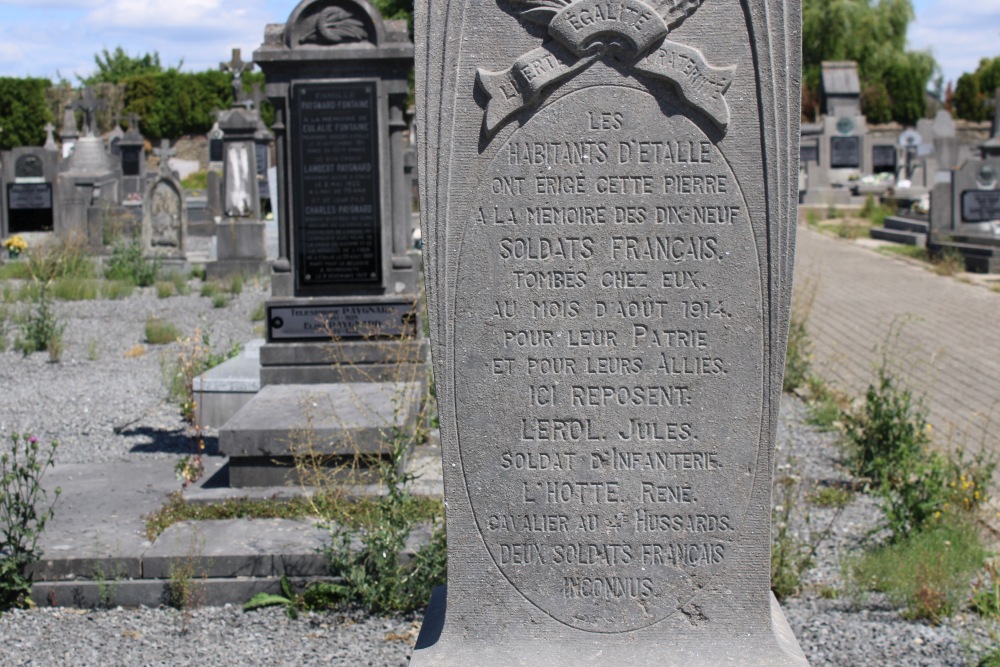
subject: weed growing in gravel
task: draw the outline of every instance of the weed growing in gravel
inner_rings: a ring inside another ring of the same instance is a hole
[[[843,510],[844,505],[840,505],[824,529],[813,531],[810,514],[805,514],[801,531],[794,530],[792,525],[801,500],[801,479],[797,473],[795,459],[789,456],[784,464],[777,466],[775,471],[772,492],[776,501],[772,510],[771,585],[775,597],[781,600],[798,592],[801,586],[802,577],[811,565],[818,549],[828,536]]]
[[[235,274],[230,280],[228,290],[231,295],[238,295],[242,293],[245,281],[243,274]]]
[[[200,296],[207,298],[213,298],[221,292],[221,289],[217,282],[204,282],[200,289]]]
[[[96,361],[100,359],[100,354],[99,341],[96,339],[91,339],[87,345],[87,359],[91,361]]]
[[[809,498],[810,503],[818,507],[827,507],[842,508],[849,504],[854,495],[851,490],[840,485],[833,484],[820,487],[815,490]]]
[[[217,293],[212,298],[212,306],[217,309],[226,307],[228,305],[229,301],[228,297],[222,293]]]
[[[987,655],[983,656],[977,664],[977,667],[1000,667],[1000,648],[997,648],[990,651]]]
[[[1000,618],[1000,571],[995,562],[988,562],[974,584],[971,599],[971,606],[979,615],[996,619]]]
[[[141,242],[136,239],[128,241],[119,241],[114,244],[105,269],[105,275],[108,279],[127,281],[139,287],[146,287],[154,284],[159,272],[159,258],[148,258],[144,256],[144,252]]]
[[[967,461],[961,448],[950,457],[930,448],[932,430],[926,419],[927,407],[891,370],[890,356],[892,345],[887,341],[882,348],[881,361],[876,370],[876,383],[869,385],[861,408],[845,416],[845,435],[856,474],[865,479],[880,499],[891,541],[897,541],[923,529],[949,511],[974,512],[987,500],[986,488],[996,465],[981,454]],[[889,332],[890,339],[898,338],[901,329],[895,326]]]
[[[812,345],[807,328],[807,323],[816,294],[816,282],[807,279],[803,287],[796,289],[791,310],[783,380],[783,392],[794,392],[807,384],[811,374]]]
[[[266,308],[264,302],[260,302],[254,309],[251,313],[250,318],[252,322],[261,322],[265,320],[266,314]]]
[[[168,581],[167,585],[168,603],[176,608],[185,612],[182,621],[182,632],[186,632],[187,626],[190,620],[188,613],[193,607],[204,605],[204,587],[196,582],[196,578],[206,579],[209,565],[200,556],[204,548],[204,541],[195,530],[192,536],[187,552],[183,557],[172,559],[168,565]]]
[[[177,341],[180,337],[179,331],[174,324],[155,317],[149,317],[146,321],[144,329],[146,342],[152,345],[165,345]]]
[[[49,496],[40,483],[46,469],[53,465],[57,443],[53,442],[44,450],[36,437],[14,433],[10,438],[11,444],[0,457],[0,611],[15,607],[23,607],[29,603],[28,596],[31,590],[31,581],[26,569],[42,556],[36,542],[54,513],[54,506],[62,490],[57,487],[52,503],[45,507]]]
[[[925,247],[895,244],[891,245],[881,246],[876,250],[881,253],[887,255],[896,255],[913,258],[922,261],[929,261],[929,257]]]
[[[847,559],[845,567],[849,584],[860,590],[873,590],[885,593],[892,603],[904,609],[904,616],[911,619],[921,619],[936,623],[962,608],[967,597],[970,579],[981,568],[986,553],[980,542],[977,528],[969,521],[955,515],[948,522],[940,522],[925,530],[912,533],[904,539],[866,553],[859,558]]]
[[[161,299],[165,299],[174,295],[174,285],[172,282],[162,281],[158,281],[156,284],[157,297]]]
[[[57,361],[62,348],[62,338],[65,327],[64,323],[60,322],[54,308],[53,302],[45,285],[41,285],[33,304],[20,318],[20,332],[15,342],[15,349],[21,352],[26,356],[35,352],[48,351],[53,361]]]
[[[877,202],[874,196],[869,194],[860,212],[861,217],[865,218],[871,222],[873,226],[883,227],[885,218],[895,213],[894,208]]]
[[[28,252],[27,268],[32,280],[41,284],[48,284],[60,279],[69,278],[86,279],[95,278],[94,263],[88,253],[85,239],[71,237],[64,240],[53,240],[39,245]]]
[[[62,278],[57,280],[53,284],[52,290],[53,296],[57,299],[67,301],[96,300],[100,292],[100,281],[93,279]]]

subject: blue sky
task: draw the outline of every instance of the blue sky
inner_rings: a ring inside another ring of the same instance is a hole
[[[219,62],[227,59],[233,47],[241,48],[245,60],[262,41],[265,23],[283,23],[297,3],[290,0],[0,0],[0,76],[38,76],[56,78],[58,74],[75,82],[77,75],[87,75],[94,70],[94,55],[104,48],[111,50],[120,45],[133,56],[157,51],[165,67],[183,62],[184,70],[197,71],[217,67]],[[956,80],[962,72],[974,70],[981,58],[1000,55],[1000,0],[913,0],[918,19],[910,28],[909,40],[912,48],[931,48],[947,79]]]

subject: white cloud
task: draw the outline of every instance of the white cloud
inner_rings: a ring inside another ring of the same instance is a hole
[[[952,0],[935,0],[918,9],[917,20],[911,25],[908,35],[909,48],[930,49],[940,65],[947,80],[956,81],[962,73],[974,71],[982,58],[1000,56],[1000,4],[995,0],[964,0],[959,6]]]
[[[93,11],[85,18],[88,24],[110,28],[132,28],[153,31],[166,28],[184,28],[196,31],[203,31],[207,29],[232,29],[245,26],[251,21],[260,20],[259,3],[230,0],[148,0],[142,3],[131,0],[111,0]],[[260,31],[263,35],[263,26]]]

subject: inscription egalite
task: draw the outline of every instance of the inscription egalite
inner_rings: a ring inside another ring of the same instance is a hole
[[[650,4],[641,0],[515,0],[527,7],[522,14],[525,19],[546,25],[552,39],[518,58],[512,66],[500,72],[477,69],[477,82],[490,99],[484,119],[483,133],[490,136],[508,119],[537,100],[543,90],[583,70],[602,57],[609,56],[627,64],[632,71],[657,81],[670,83],[688,103],[702,111],[724,132],[729,123],[729,108],[724,96],[732,81],[736,67],[715,67],[707,63],[702,53],[697,49],[666,39],[668,33],[696,11],[705,0],[671,0]]]

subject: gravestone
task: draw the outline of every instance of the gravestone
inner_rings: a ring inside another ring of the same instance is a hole
[[[125,134],[121,126],[121,120],[120,113],[116,111],[113,116],[113,127],[107,138],[109,155],[114,159],[120,159],[121,154],[120,143]]]
[[[851,194],[848,188],[854,178],[872,171],[872,150],[867,145],[867,123],[860,107],[860,83],[856,63],[849,61],[829,61],[822,63],[821,78],[821,105],[825,112],[818,126],[812,130],[809,143],[815,142],[818,148],[818,158],[816,162],[806,162],[809,189],[805,196],[805,202],[811,204],[846,204],[851,202]]]
[[[360,463],[385,454],[391,429],[413,427],[421,401],[426,343],[417,340],[419,260],[408,244],[412,226],[403,147],[404,115],[413,50],[404,21],[383,21],[375,7],[363,0],[306,0],[295,8],[285,24],[267,26],[263,43],[254,53],[254,61],[266,75],[266,93],[275,110],[277,201],[271,200],[279,222],[278,258],[272,266],[272,296],[267,302],[267,342],[261,349],[261,392],[220,430],[220,449],[230,456],[230,484],[237,486],[295,482],[286,469],[258,465],[263,453],[287,466],[297,454],[292,429],[304,427],[300,405],[314,394],[326,408],[315,425],[324,455]]]
[[[169,157],[176,152],[169,145],[169,140],[163,139],[157,153],[160,159],[159,173],[146,187],[142,208],[142,239],[144,254],[149,257],[156,257],[174,264],[183,264],[185,259],[188,222],[188,215],[184,191],[180,182],[171,171],[169,164]]]
[[[116,159],[122,174],[122,183],[123,197],[134,202],[140,201],[145,191],[147,167],[145,153],[145,145],[146,141],[140,131],[139,126],[140,117],[133,113],[128,116],[127,129],[117,144],[119,153]]]
[[[0,219],[0,237],[27,232],[50,232],[54,230],[57,210],[57,203],[53,193],[58,171],[58,153],[43,147],[18,147],[2,154],[2,198],[3,204]]]
[[[791,290],[799,129],[800,3],[621,2],[510,3],[429,1],[416,4],[418,125],[425,277],[440,421],[448,540],[448,585],[432,598],[410,665],[805,665],[805,660],[769,590],[770,488]]]
[[[1000,273],[1000,157],[966,160],[959,168],[952,171],[950,183],[936,183],[932,194],[930,215],[931,227],[927,248],[933,252],[953,250],[962,254],[968,271],[991,273]]]
[[[218,124],[223,133],[223,167],[221,183],[221,205],[223,218],[216,226],[216,260],[205,267],[209,275],[215,277],[239,274],[258,274],[266,270],[266,255],[257,170],[256,134],[258,127],[258,114],[247,104],[238,102],[242,97],[242,72],[252,69],[253,64],[242,61],[239,49],[233,49],[231,61],[220,64],[220,69],[233,73],[234,106],[218,115]]]
[[[78,139],[72,153],[58,179],[56,188],[60,211],[55,221],[55,232],[64,238],[87,239],[91,247],[96,250],[103,246],[103,218],[108,206],[118,207],[121,202],[121,170],[113,164],[106,151],[104,143],[94,132],[96,111],[105,107],[107,102],[95,98],[89,87],[74,107],[81,110],[84,115],[84,136]]]

